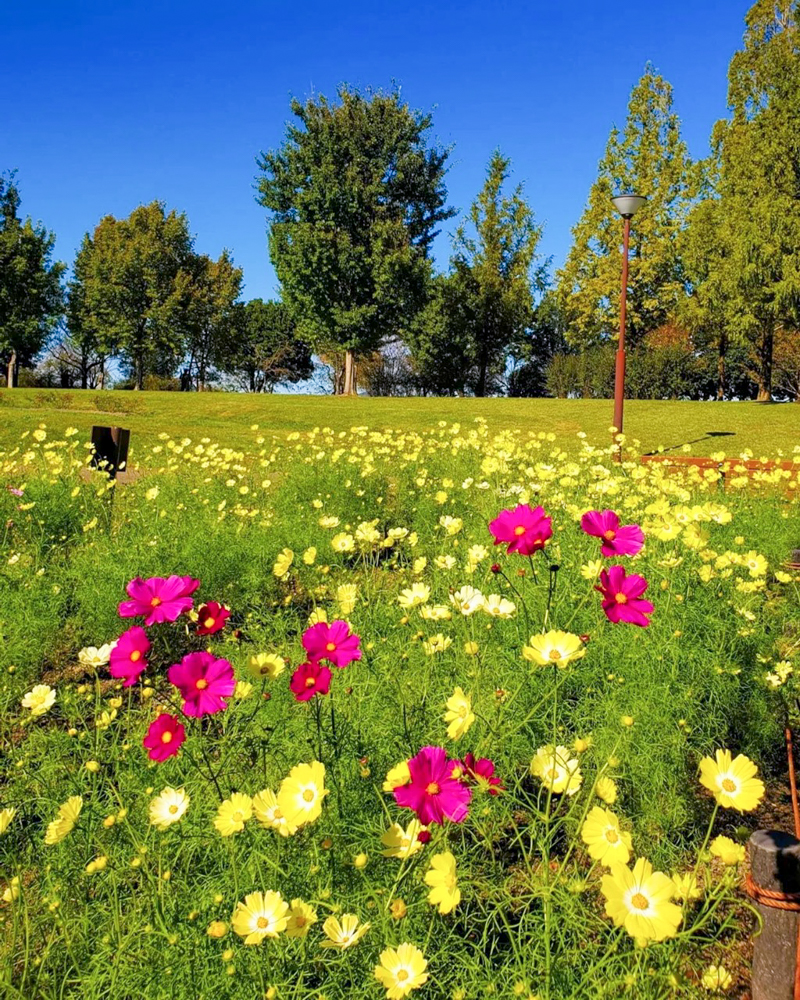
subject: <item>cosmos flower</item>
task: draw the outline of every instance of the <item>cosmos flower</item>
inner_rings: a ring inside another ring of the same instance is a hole
[[[190,803],[190,798],[185,792],[183,788],[177,789],[168,786],[164,788],[158,796],[152,799],[149,805],[149,822],[158,829],[164,830],[175,823],[179,822],[186,812]]]
[[[250,657],[248,667],[251,673],[258,678],[268,678],[273,681],[285,670],[286,664],[285,660],[279,655],[272,653],[260,653]]]
[[[581,520],[581,528],[586,534],[602,539],[601,552],[603,557],[626,556],[633,556],[640,551],[644,543],[644,535],[641,528],[637,525],[620,526],[619,516],[613,511],[609,510],[602,511],[591,511],[584,514]]]
[[[234,792],[220,804],[213,824],[220,834],[224,837],[232,836],[243,831],[245,823],[253,816],[253,805],[251,797],[243,793]]]
[[[447,734],[450,739],[457,741],[469,730],[476,718],[472,710],[471,697],[463,692],[462,688],[456,686],[451,697],[446,700],[447,711],[444,716],[444,721],[448,723]]]
[[[724,966],[711,964],[704,972],[701,979],[702,984],[707,990],[714,991],[724,991],[729,989],[733,981],[731,974],[726,970]]]
[[[106,643],[99,647],[93,646],[84,647],[78,654],[78,660],[83,665],[95,669],[104,666],[108,663],[114,644]]]
[[[361,659],[362,654],[359,647],[360,637],[352,633],[348,623],[342,620],[336,620],[331,623],[319,622],[305,630],[302,639],[302,644],[307,653],[309,661],[318,662],[323,659],[327,659],[336,667],[343,668],[353,661]]]
[[[412,809],[424,825],[442,824],[445,818],[457,823],[463,822],[467,815],[471,794],[470,789],[452,776],[453,769],[459,762],[447,759],[446,751],[441,747],[425,746],[408,763],[411,783],[394,788],[395,799],[399,806]]]
[[[200,581],[187,576],[173,575],[167,578],[154,577],[146,580],[137,577],[128,583],[126,591],[131,599],[120,603],[119,610],[120,617],[145,617],[145,626],[174,621],[182,614],[192,608],[193,602],[191,596],[199,587]]]
[[[452,853],[448,851],[432,856],[429,869],[424,876],[425,884],[432,888],[427,898],[430,904],[438,907],[439,913],[444,915],[450,913],[459,903],[461,899],[461,892],[457,885],[456,868],[456,862]]]
[[[713,793],[718,804],[724,808],[732,808],[742,812],[754,810],[762,800],[765,791],[763,782],[755,777],[758,768],[750,759],[742,754],[733,759],[730,750],[718,749],[713,759],[709,757],[703,758],[700,763],[700,783]]]
[[[548,745],[539,748],[530,765],[531,774],[541,780],[543,785],[555,794],[574,795],[580,788],[583,780],[578,760],[571,757],[568,749],[563,746]]]
[[[198,610],[198,619],[196,633],[198,635],[208,635],[216,633],[222,630],[230,616],[230,610],[223,605],[215,601],[210,601],[200,606]]]
[[[74,827],[80,814],[83,804],[81,796],[72,796],[66,802],[59,806],[56,818],[48,825],[45,836],[45,844],[50,845],[58,844],[67,837]]]
[[[612,865],[611,873],[603,876],[601,886],[606,902],[605,912],[613,921],[616,926],[621,926],[638,941],[660,941],[675,935],[682,919],[682,909],[672,902],[674,887],[672,880],[660,872],[654,872],[649,861],[640,857],[632,870],[623,864]]]
[[[324,922],[322,927],[327,939],[321,942],[321,948],[334,948],[345,950],[357,944],[369,929],[370,923],[359,924],[358,918],[354,914],[344,913],[340,920],[333,916],[329,916]]]
[[[380,953],[380,964],[375,966],[374,971],[375,978],[385,987],[387,1000],[400,1000],[413,990],[421,988],[428,981],[427,962],[421,950],[406,941],[396,948],[388,948]]]
[[[713,839],[709,845],[709,849],[712,856],[717,857],[727,866],[733,866],[743,862],[745,859],[745,849],[743,845],[737,843],[727,836],[719,835]]]
[[[505,790],[500,778],[495,775],[495,765],[493,761],[487,758],[477,758],[471,753],[467,753],[463,762],[464,774],[462,780],[475,785],[479,790],[487,792],[494,797]]]
[[[233,669],[230,663],[205,651],[198,651],[185,655],[180,664],[173,664],[168,671],[168,680],[179,689],[183,701],[182,712],[189,717],[201,717],[224,710],[227,706],[226,698],[233,696],[235,688],[235,681]]]
[[[128,687],[133,685],[148,666],[146,656],[152,646],[144,629],[140,626],[133,626],[120,636],[110,653],[109,666],[109,671],[112,677],[123,680],[123,686]]]
[[[290,688],[294,695],[296,700],[303,702],[309,700],[318,694],[324,695],[329,692],[331,680],[331,669],[318,662],[307,662],[298,666],[293,673],[290,682]]]
[[[627,575],[623,566],[615,565],[601,572],[598,585],[593,588],[602,594],[602,607],[609,621],[616,623],[624,622],[634,624],[641,627],[646,627],[650,624],[647,615],[653,614],[654,608],[652,604],[640,596],[648,589],[648,581],[635,573]]]
[[[256,892],[246,895],[244,902],[238,902],[231,918],[231,924],[236,934],[244,938],[245,945],[259,945],[267,938],[275,938],[288,927],[289,915],[289,906],[279,892],[270,890],[264,893]]]
[[[590,857],[608,868],[615,863],[627,864],[631,855],[632,843],[630,834],[621,830],[617,816],[607,809],[595,806],[589,812],[581,830],[581,838],[587,846]]]
[[[515,552],[525,556],[544,548],[547,542],[552,536],[552,522],[540,505],[533,509],[528,504],[521,504],[512,510],[504,510],[489,524],[489,528],[495,539],[495,545],[507,544],[507,554]]]
[[[528,645],[523,647],[522,653],[523,658],[540,666],[553,665],[563,669],[567,664],[584,656],[586,651],[580,638],[572,633],[556,630],[552,630],[547,633],[531,636]]]
[[[40,684],[34,686],[31,690],[25,694],[21,700],[22,707],[29,710],[33,718],[39,717],[45,714],[51,709],[55,702],[57,693],[55,689],[46,684]]]
[[[316,923],[318,919],[316,911],[310,905],[298,897],[291,901],[286,929],[286,936],[292,938],[301,938],[307,935],[312,925]]]
[[[314,822],[321,814],[323,800],[328,793],[324,786],[325,774],[325,765],[318,761],[307,763],[301,763],[293,767],[280,786],[277,797],[279,809],[289,824],[297,827]]]
[[[277,796],[273,790],[265,789],[254,796],[252,800],[253,811],[259,823],[266,828],[274,830],[285,838],[297,832],[297,826],[288,823],[279,806]]]
[[[383,856],[404,859],[413,855],[423,848],[423,842],[419,840],[419,834],[424,829],[417,818],[412,818],[404,830],[400,823],[395,823],[380,837],[385,849],[381,852]]]
[[[143,740],[143,746],[149,749],[149,759],[160,762],[177,755],[186,737],[185,728],[176,716],[162,712],[151,724],[146,735]]]

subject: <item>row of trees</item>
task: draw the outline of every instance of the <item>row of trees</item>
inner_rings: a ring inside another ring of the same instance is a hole
[[[13,177],[0,190],[4,211],[0,243],[0,351],[13,370],[31,362],[65,314],[64,330],[46,364],[84,386],[102,378],[112,357],[133,386],[162,385],[179,375],[183,387],[205,388],[215,380],[253,391],[309,377],[313,354],[330,368],[334,392],[354,393],[358,381],[372,393],[603,395],[609,393],[619,297],[621,224],[610,199],[616,191],[637,190],[649,199],[633,220],[628,329],[634,394],[701,397],[800,396],[800,65],[799,0],[758,0],[747,15],[744,45],[729,70],[729,118],[715,125],[709,158],[693,163],[681,134],[670,85],[649,66],[632,92],[624,129],[613,129],[565,263],[554,275],[540,250],[542,232],[521,186],[510,187],[510,161],[497,150],[489,161],[484,186],[454,232],[448,270],[436,274],[431,255],[433,240],[455,212],[447,203],[445,180],[450,150],[430,141],[431,116],[411,110],[396,91],[363,93],[341,87],[335,102],[320,98],[292,102],[293,119],[279,148],[260,156],[257,200],[268,212],[269,253],[280,283],[281,303],[240,302],[242,274],[226,251],[217,261],[196,252],[185,216],[156,203],[138,208],[126,219],[105,218],[82,242],[68,286],[62,291],[63,265],[51,261],[53,238],[42,228],[20,220]]]

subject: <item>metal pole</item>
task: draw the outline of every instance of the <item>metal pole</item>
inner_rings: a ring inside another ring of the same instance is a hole
[[[620,302],[620,325],[618,347],[616,356],[614,418],[613,425],[616,429],[616,433],[621,434],[623,430],[624,389],[626,356],[625,347],[629,250],[630,222],[630,216],[624,216],[624,227],[622,276]],[[617,456],[621,457],[618,451]]]

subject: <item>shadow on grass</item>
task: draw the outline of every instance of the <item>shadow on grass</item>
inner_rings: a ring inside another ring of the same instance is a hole
[[[686,442],[682,442],[662,449],[645,453],[648,457],[653,455],[664,454],[683,448],[686,444],[690,445],[700,443],[710,439],[729,436],[735,436],[737,432],[727,431],[707,431],[704,435]]]

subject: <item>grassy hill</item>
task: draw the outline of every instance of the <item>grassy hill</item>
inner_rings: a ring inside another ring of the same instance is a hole
[[[94,424],[121,425],[131,429],[131,462],[163,432],[178,438],[209,438],[242,450],[253,446],[252,425],[258,424],[261,432],[279,434],[326,425],[338,431],[358,426],[424,429],[440,421],[468,423],[478,417],[486,418],[493,430],[513,428],[554,434],[560,443],[572,442],[580,430],[596,442],[606,441],[614,407],[611,400],[428,398],[352,398],[324,396],[175,393],[16,389],[0,391],[0,451],[13,447],[22,433],[44,422],[56,435],[70,425],[86,431]],[[723,450],[730,455],[749,447],[757,457],[791,452],[800,442],[800,406],[787,404],[633,401],[626,404],[626,432],[629,439],[638,439],[643,451],[677,450],[688,443],[691,454],[702,455]]]

